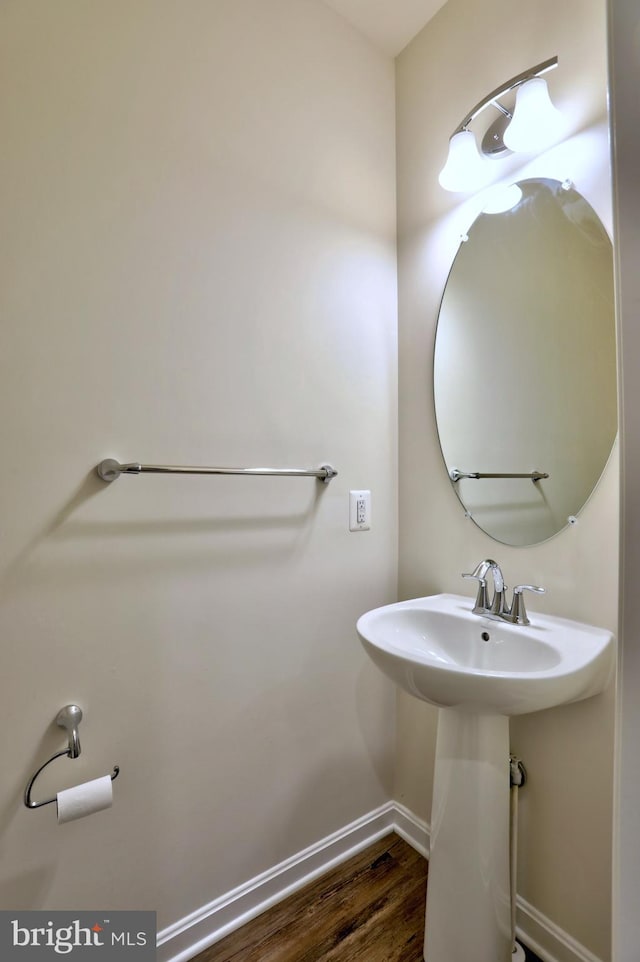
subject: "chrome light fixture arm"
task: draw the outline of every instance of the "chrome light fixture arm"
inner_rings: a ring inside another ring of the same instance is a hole
[[[484,110],[489,106],[495,107],[510,119],[512,115],[510,111],[497,101],[502,96],[508,93],[528,80],[538,77],[557,67],[559,57],[555,56],[515,76],[491,92],[475,105],[451,134],[452,136],[466,129],[471,122]]]

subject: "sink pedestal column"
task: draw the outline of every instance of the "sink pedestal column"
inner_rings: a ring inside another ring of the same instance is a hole
[[[450,709],[439,709],[432,813],[424,959],[428,962],[507,962],[511,960],[509,861],[509,721],[506,716],[465,713]]]

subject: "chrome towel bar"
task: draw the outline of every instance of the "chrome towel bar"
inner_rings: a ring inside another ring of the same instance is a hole
[[[113,459],[105,459],[97,467],[97,474],[103,481],[110,482],[117,478],[122,474],[132,474],[137,475],[143,473],[170,474],[197,474],[238,475],[309,477],[313,477],[328,484],[339,472],[329,464],[324,464],[315,469],[285,469],[261,467],[257,468],[209,467],[140,464],[136,462],[132,463],[122,464]]]
[[[542,479],[549,478],[549,474],[537,471],[526,473],[487,473],[475,472],[465,473],[456,468],[452,468],[449,472],[450,479],[454,482],[464,479],[491,479],[522,478],[531,479],[534,483]]]

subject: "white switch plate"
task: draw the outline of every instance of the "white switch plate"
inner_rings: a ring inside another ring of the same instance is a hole
[[[351,490],[349,493],[349,531],[356,531],[369,530],[371,525],[371,494],[370,490]]]

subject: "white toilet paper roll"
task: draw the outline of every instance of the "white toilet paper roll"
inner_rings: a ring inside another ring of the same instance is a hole
[[[113,800],[112,783],[111,776],[107,775],[59,792],[56,797],[57,803],[58,823],[65,823],[110,807]]]

